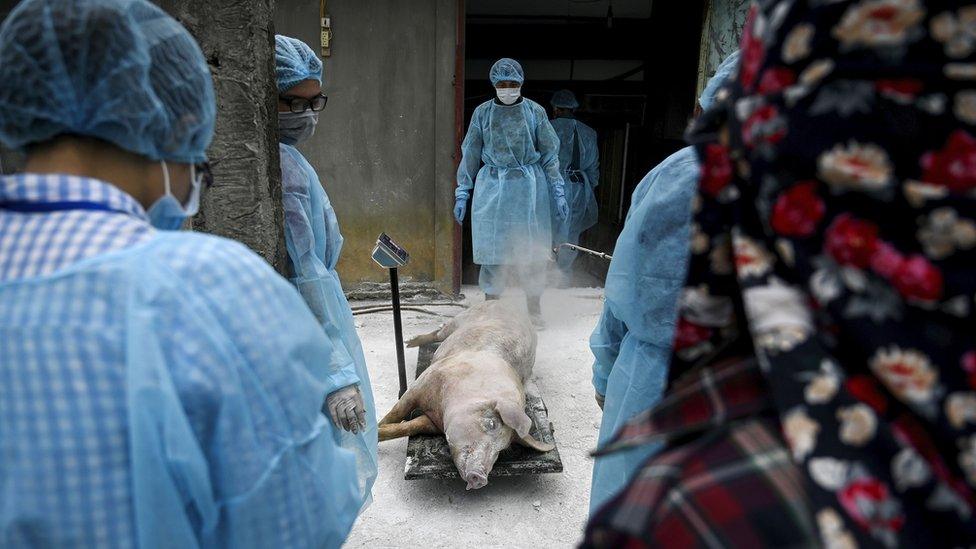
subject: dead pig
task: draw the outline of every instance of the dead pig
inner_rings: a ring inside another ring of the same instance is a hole
[[[525,412],[524,383],[531,375],[535,359],[537,339],[536,332],[525,313],[495,300],[472,307],[433,332],[413,338],[407,345],[411,347],[442,341],[433,357],[431,365],[414,383],[379,424],[380,441],[418,434],[445,434],[456,468],[470,490],[484,487],[499,453],[514,441],[541,452],[552,451],[553,445],[541,442],[530,436],[532,422]],[[403,422],[414,409],[424,414]]]

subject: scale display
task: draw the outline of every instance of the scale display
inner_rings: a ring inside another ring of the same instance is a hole
[[[397,244],[385,233],[381,233],[372,252],[372,259],[380,266],[387,269],[392,269],[405,266],[409,261],[409,255],[407,251]]]

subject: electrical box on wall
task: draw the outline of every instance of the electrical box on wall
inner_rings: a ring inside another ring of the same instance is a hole
[[[331,54],[332,30],[331,25],[331,16],[327,15],[323,15],[321,18],[321,53],[322,57],[329,57]]]

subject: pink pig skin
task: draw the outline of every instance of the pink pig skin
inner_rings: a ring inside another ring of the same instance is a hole
[[[535,359],[537,340],[536,332],[525,313],[499,301],[490,301],[475,306],[462,313],[434,332],[416,337],[407,343],[411,347],[442,341],[432,360],[432,364],[414,383],[379,424],[380,441],[411,435],[445,433],[455,465],[470,490],[484,487],[500,451],[515,442],[542,452],[552,450],[553,446],[530,437],[531,421],[524,411],[525,401],[524,383],[531,375]],[[415,409],[424,414],[408,421],[402,421]]]

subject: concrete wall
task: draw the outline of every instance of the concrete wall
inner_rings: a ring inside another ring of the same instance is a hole
[[[283,274],[287,274],[288,262],[284,234],[276,119],[276,98],[273,67],[274,41],[271,32],[274,0],[237,0],[233,2],[200,2],[196,0],[154,0],[158,4],[183,23],[198,41],[213,75],[217,106],[217,117],[214,139],[207,151],[213,167],[214,185],[202,196],[200,213],[192,219],[192,229],[237,240],[247,245]]]
[[[452,283],[453,252],[454,124],[454,87],[456,0],[333,0],[328,3],[334,35],[331,57],[324,60],[324,91],[330,98],[314,136],[300,147],[317,172],[334,205],[346,241],[339,267],[347,291],[363,281],[386,281],[387,274],[372,263],[369,255],[378,234],[384,231],[410,252],[412,259],[401,275],[450,291]],[[319,50],[319,0],[278,0],[275,17],[276,32],[298,37]]]
[[[706,8],[706,14],[702,36],[699,67],[698,89],[699,95],[722,61],[739,47],[744,26],[751,0],[710,0]]]
[[[280,272],[286,272],[287,256],[284,239],[276,129],[274,124],[275,96],[273,89],[273,37],[270,33],[273,0],[241,0],[217,2],[203,2],[196,0],[152,0],[187,27],[199,43],[213,74],[218,107],[215,137],[208,151],[213,167],[215,184],[202,198],[200,214],[193,219],[192,228],[237,240],[249,246]],[[12,151],[0,150],[0,172],[11,173],[21,167],[23,156]],[[4,18],[19,1],[15,0],[0,0],[0,18]]]

